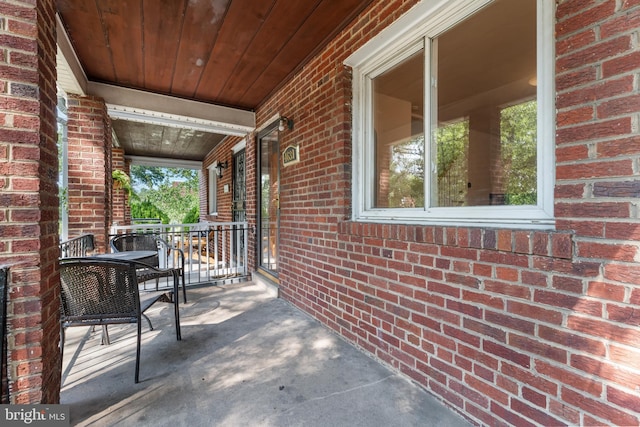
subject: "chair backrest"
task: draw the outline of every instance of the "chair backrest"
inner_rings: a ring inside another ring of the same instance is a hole
[[[89,252],[93,251],[95,248],[95,239],[93,234],[85,234],[78,237],[70,239],[59,244],[61,258],[78,257],[87,256]]]
[[[69,258],[60,261],[61,296],[61,317],[64,325],[69,326],[81,324],[135,323],[140,315],[140,302],[135,263],[125,261],[90,259],[79,259]]]
[[[130,251],[158,251],[159,247],[164,241],[158,236],[154,234],[147,234],[129,233],[115,236],[111,239],[110,244],[113,249],[117,252]],[[159,258],[157,254],[155,257],[145,259],[145,263],[155,267],[159,267]]]

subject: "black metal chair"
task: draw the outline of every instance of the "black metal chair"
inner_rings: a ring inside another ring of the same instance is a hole
[[[61,293],[60,346],[62,355],[65,338],[66,327],[137,323],[137,340],[135,374],[135,382],[139,383],[139,373],[141,338],[141,319],[144,315],[153,330],[151,323],[143,313],[157,301],[172,302],[165,294],[155,294],[141,302],[135,262],[104,259],[68,258],[60,260]],[[177,340],[181,340],[181,335],[177,297],[173,298],[176,335]],[[172,270],[174,282],[174,293],[178,291],[178,275],[176,270]]]
[[[158,254],[140,261],[137,274],[139,283],[155,279],[156,283],[156,290],[158,290],[159,283],[159,279],[163,277],[169,277],[172,273],[168,270],[176,270],[182,281],[183,301],[187,302],[185,277],[184,268],[184,252],[180,249],[173,246],[156,234],[144,233],[128,233],[115,236],[110,241],[111,248],[116,252],[131,251],[140,251],[145,250],[159,252],[165,254],[167,263],[171,260],[171,251],[174,251],[178,255],[173,267],[162,268],[159,272],[160,259]],[[150,266],[154,268],[148,268]]]
[[[95,239],[93,234],[85,234],[80,236],[64,241],[59,244],[60,254],[60,258],[81,257],[89,255],[89,253],[95,250]]]

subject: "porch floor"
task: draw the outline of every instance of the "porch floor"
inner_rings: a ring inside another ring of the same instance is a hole
[[[143,321],[139,385],[134,383],[136,325],[109,325],[110,346],[100,345],[101,331],[82,328],[68,328],[64,353],[61,403],[70,405],[71,425],[122,426],[170,425],[175,426],[415,426],[470,426],[467,422],[421,389],[353,347],[315,321],[283,300],[277,298],[274,288],[257,281],[236,284],[188,288],[189,303],[180,305],[182,341],[176,341],[171,305],[158,303],[148,311],[154,331]]]

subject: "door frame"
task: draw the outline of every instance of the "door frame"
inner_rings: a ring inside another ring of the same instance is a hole
[[[256,136],[256,246],[256,270],[269,278],[278,284],[279,268],[279,254],[280,232],[280,207],[277,208],[276,229],[276,271],[263,267],[262,254],[261,252],[262,248],[262,199],[261,176],[262,158],[261,143],[263,138],[274,131],[278,138],[277,175],[277,179],[279,183],[281,170],[280,163],[280,137],[278,129],[279,120],[275,120],[270,124],[264,127]],[[280,186],[278,185],[278,198],[279,200]]]

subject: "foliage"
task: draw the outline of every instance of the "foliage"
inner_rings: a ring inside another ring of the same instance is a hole
[[[168,217],[168,223],[181,223],[187,213],[194,209],[198,209],[199,203],[199,176],[197,171],[184,169],[151,167],[132,165],[131,172],[139,199],[155,206]]]
[[[437,206],[461,206],[466,203],[468,175],[469,121],[465,119],[452,123],[447,124],[439,127],[436,132],[437,146],[437,174],[438,202]]]
[[[392,152],[389,181],[389,207],[423,207],[425,199],[424,196],[424,139],[421,134],[417,137],[391,147]]]
[[[199,208],[198,206],[194,206],[185,216],[182,221],[183,224],[188,224],[195,223],[199,222]]]
[[[128,175],[124,172],[116,169],[112,171],[112,176],[114,183],[115,188],[119,188],[124,190],[128,197],[131,198],[133,191],[133,189],[131,185],[131,181]]]
[[[502,109],[500,121],[501,151],[501,166],[504,183],[505,203],[512,205],[527,205],[536,204],[537,194],[537,140],[537,102],[529,101]],[[438,126],[435,137],[437,144],[435,151],[437,170],[433,178],[437,180],[437,198],[437,206],[466,206],[468,176],[469,126],[468,118],[458,121]],[[388,206],[394,208],[425,206],[424,187],[425,171],[425,142],[423,134],[411,139],[391,146],[391,161],[389,167],[389,183]]]
[[[136,184],[145,186],[149,189],[157,188],[175,181],[187,183],[188,187],[193,189],[197,189],[199,185],[198,174],[197,170],[174,168],[166,168],[137,165],[131,166],[131,173],[132,179]]]
[[[512,205],[535,205],[537,200],[537,101],[530,101],[503,109],[501,115],[501,140],[502,162],[504,177],[506,181],[506,203]]]
[[[163,224],[169,224],[169,217],[156,206],[152,203],[148,201],[137,201],[131,203],[131,214],[132,218],[159,218]]]

